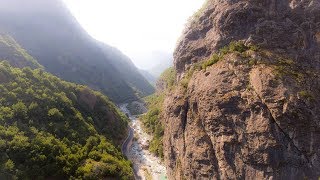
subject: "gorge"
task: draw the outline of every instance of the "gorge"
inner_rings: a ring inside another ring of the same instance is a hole
[[[164,71],[156,81],[149,73],[138,69],[130,59],[119,50],[94,39],[84,30],[60,0],[11,0],[0,4],[0,179],[168,179],[172,180],[189,179],[305,179],[318,180],[320,175],[320,0],[207,0],[203,5],[188,21],[175,49],[173,66]],[[156,66],[154,70],[163,70],[161,64]]]

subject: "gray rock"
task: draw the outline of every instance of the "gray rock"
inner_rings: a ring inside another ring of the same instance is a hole
[[[320,82],[319,78],[320,12],[319,2],[310,0],[299,1],[291,0],[265,0],[261,1],[253,0],[211,0],[205,6],[199,16],[193,20],[182,36],[175,52],[175,67],[178,73],[177,78],[181,79],[189,68],[195,63],[206,59],[220,48],[232,41],[241,40],[247,44],[259,45],[261,49],[257,52],[247,52],[246,56],[242,56],[238,53],[229,53],[217,63],[204,70],[195,72],[190,79],[186,89],[179,85],[172,92],[168,93],[164,103],[163,120],[165,125],[164,140],[164,153],[169,179],[318,179],[320,175]],[[252,59],[256,60],[255,65],[248,62]]]

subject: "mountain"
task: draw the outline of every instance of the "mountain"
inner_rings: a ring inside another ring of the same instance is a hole
[[[148,72],[154,76],[154,77],[159,78],[162,73],[168,68],[173,66],[173,58],[171,53],[161,52],[156,52],[158,53],[153,53],[151,58],[149,58],[153,60],[152,61],[156,62],[154,66],[151,68],[147,69]]]
[[[144,70],[140,69],[140,73],[148,80],[150,84],[155,85],[156,81],[156,77],[146,70]]]
[[[26,52],[26,50],[21,47],[12,37],[5,34],[0,34],[0,60],[9,60],[9,62],[12,66],[21,68],[24,67],[39,68],[43,68],[33,57]]]
[[[174,54],[174,66],[176,73],[174,87],[165,95],[160,113],[158,109],[149,115],[155,115],[151,125],[161,122],[164,129],[163,138],[157,141],[163,142],[163,152],[169,179],[318,179],[320,175],[320,108],[320,35],[319,27],[320,21],[320,1],[308,0],[266,0],[262,1],[250,0],[232,0],[228,1],[208,0],[205,4],[192,18],[180,39]],[[158,114],[161,118],[156,123]]]
[[[21,69],[10,66],[8,62],[0,62],[0,179],[111,179],[133,179],[133,172],[129,161],[123,157],[120,151],[121,144],[126,135],[128,120],[107,97],[84,86],[66,82],[46,72],[42,69],[37,69],[33,70],[29,67]]]
[[[32,56],[49,72],[68,81],[87,85],[105,94],[117,103],[134,100],[141,96],[145,96],[153,93],[154,89],[139,72],[130,59],[114,48],[97,41],[88,35],[71,14],[61,0],[32,0],[28,1],[18,0],[0,1],[0,32],[9,35],[19,43]]]

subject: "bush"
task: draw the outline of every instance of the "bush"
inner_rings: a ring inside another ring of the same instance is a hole
[[[213,54],[209,59],[202,64],[202,69],[205,69],[209,66],[211,66],[216,63],[221,59],[221,56],[217,55],[218,54]]]
[[[250,48],[246,46],[243,42],[239,41],[232,41],[229,46],[229,51],[233,52],[237,52],[242,53],[250,49]]]

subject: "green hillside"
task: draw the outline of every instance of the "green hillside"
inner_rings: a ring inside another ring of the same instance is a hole
[[[119,151],[119,147],[126,134],[127,124],[127,119],[110,101],[107,97],[84,86],[77,85],[63,81],[56,77],[45,72],[41,69],[36,69],[26,68],[20,69],[11,67],[8,62],[0,62],[0,169],[0,179],[100,179],[104,178],[127,179],[132,179],[133,173],[129,161],[125,160]]]
[[[27,53],[27,51],[22,48],[11,36],[4,34],[0,34],[0,59],[10,60],[9,62],[12,66],[21,68],[24,67],[28,66],[32,68],[42,68],[42,67],[32,56]]]

